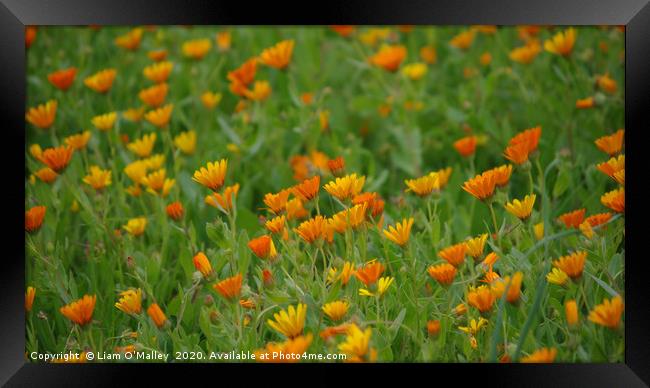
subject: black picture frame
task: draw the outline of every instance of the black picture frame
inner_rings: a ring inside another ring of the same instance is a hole
[[[218,382],[224,375],[239,376],[245,383],[257,378],[270,383],[286,381],[298,369],[308,373],[316,384],[361,381],[367,383],[395,379],[403,384],[416,374],[434,384],[441,384],[441,378],[473,384],[507,386],[546,386],[635,387],[650,384],[650,334],[648,326],[650,303],[645,293],[644,217],[648,210],[641,187],[644,163],[642,134],[649,129],[646,111],[650,108],[650,7],[647,0],[590,1],[582,0],[532,0],[484,1],[475,0],[439,1],[326,1],[322,5],[272,2],[261,3],[200,1],[185,3],[162,0],[154,2],[118,0],[85,1],[81,0],[0,0],[0,113],[3,125],[3,175],[6,179],[4,215],[9,215],[3,238],[3,263],[0,270],[0,309],[2,316],[0,335],[0,383],[10,386],[151,384],[150,378],[178,374],[177,368],[187,368],[186,377],[199,373]],[[625,96],[626,151],[628,171],[627,188],[625,283],[626,343],[624,364],[553,364],[549,365],[497,364],[440,364],[304,365],[296,366],[262,365],[116,365],[109,364],[67,365],[30,364],[25,362],[24,279],[24,237],[20,227],[21,207],[15,205],[24,195],[24,174],[14,166],[24,163],[24,150],[15,145],[25,142],[24,106],[26,93],[24,29],[26,25],[85,25],[89,24],[107,25],[158,24],[222,24],[226,25],[255,24],[279,25],[288,24],[468,24],[626,25]]]

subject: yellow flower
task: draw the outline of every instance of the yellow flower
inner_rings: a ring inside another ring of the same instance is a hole
[[[147,169],[148,167],[146,162],[142,160],[137,160],[127,165],[123,170],[128,177],[135,183],[138,184],[142,183],[143,180],[146,175]]]
[[[267,99],[270,95],[272,91],[269,81],[255,81],[254,85],[252,90],[244,90],[244,96],[250,100],[257,101],[262,101]]]
[[[579,319],[578,314],[578,309],[577,304],[575,300],[567,300],[565,303],[565,314],[568,326],[574,326],[578,323]]]
[[[466,253],[470,256],[476,260],[482,256],[485,244],[487,240],[488,234],[483,234],[477,237],[469,239],[465,241],[466,249]]]
[[[448,183],[450,176],[452,172],[452,168],[451,167],[447,167],[429,174],[431,176],[436,176],[437,178],[437,186],[439,187],[434,187],[434,189],[439,190],[443,189]]]
[[[211,195],[206,196],[205,203],[218,209],[227,214],[232,210],[233,206],[233,198],[236,198],[237,196],[240,185],[238,183],[234,185],[226,187],[222,193],[213,192]]]
[[[69,146],[76,150],[81,150],[85,148],[91,136],[91,132],[87,130],[84,132],[66,137],[64,142]]]
[[[203,58],[211,48],[211,41],[208,39],[197,39],[195,40],[191,40],[183,43],[182,47],[183,55],[192,59],[199,60]]]
[[[588,221],[583,221],[579,226],[580,231],[584,234],[583,235],[590,239],[594,236],[594,232],[591,225]]]
[[[621,320],[621,316],[624,310],[624,304],[622,299],[619,295],[610,300],[604,299],[602,304],[595,306],[593,310],[589,314],[588,319],[592,322],[611,329],[618,329]]]
[[[554,361],[557,354],[557,349],[553,348],[542,348],[527,356],[522,358],[521,361],[523,363],[551,363]]]
[[[625,155],[620,155],[617,157],[612,157],[606,162],[601,163],[597,165],[598,170],[599,170],[619,183],[624,184],[625,157]],[[622,181],[619,180],[620,176],[617,176],[617,173],[621,172],[623,170]]]
[[[567,275],[573,279],[579,278],[582,274],[587,255],[587,251],[578,251],[561,257],[557,260],[553,261],[553,265],[558,268],[562,270]]]
[[[386,238],[400,246],[405,246],[409,240],[411,228],[415,219],[412,217],[408,219],[403,219],[401,223],[398,222],[395,227],[389,226],[387,230],[383,230],[383,233]]]
[[[113,128],[115,122],[117,118],[116,112],[111,112],[93,117],[91,121],[94,126],[98,129],[102,131],[107,131]]]
[[[295,43],[295,40],[284,40],[271,47],[267,48],[260,54],[259,59],[262,64],[278,69],[284,69],[290,63]]]
[[[118,46],[131,51],[136,50],[140,45],[141,40],[143,32],[143,28],[134,28],[127,33],[123,35],[117,37],[114,42]]]
[[[487,326],[488,322],[488,320],[484,318],[480,317],[479,316],[479,320],[472,319],[467,327],[463,327],[459,326],[458,329],[465,333],[475,336],[483,327]]]
[[[425,197],[435,190],[438,191],[440,187],[439,176],[438,174],[434,174],[432,173],[416,179],[405,180],[405,184],[406,184],[408,188],[406,191],[413,191],[417,195],[421,197]]]
[[[156,133],[151,133],[143,136],[143,137],[132,142],[127,145],[127,148],[137,155],[138,157],[143,158],[149,157],[153,149],[155,143],[156,137]]]
[[[197,138],[195,130],[188,130],[190,131],[183,132],[174,138],[174,145],[179,149],[186,155],[190,155],[194,153],[196,146],[196,140]]]
[[[83,178],[83,182],[91,186],[96,190],[101,190],[112,183],[111,180],[111,170],[104,170],[97,166],[91,166],[89,175],[88,175]]]
[[[533,228],[534,233],[535,237],[538,241],[542,239],[544,236],[544,223],[543,221],[534,225]]]
[[[67,318],[81,326],[83,326],[91,322],[96,300],[96,295],[84,295],[81,299],[74,301],[67,305],[60,308],[60,312]]]
[[[159,83],[148,88],[141,90],[138,95],[141,101],[151,108],[155,108],[158,107],[164,103],[166,96],[168,92],[168,85],[165,83]]]
[[[407,54],[406,46],[401,45],[383,45],[378,52],[369,58],[369,62],[374,65],[388,71],[393,72],[397,70]]]
[[[33,125],[41,129],[45,129],[50,128],[54,121],[56,116],[57,108],[58,104],[56,100],[50,100],[45,103],[29,109],[25,116],[26,120]]]
[[[209,91],[205,91],[200,97],[202,104],[208,109],[214,109],[220,102],[222,98],[222,94],[220,93],[213,93]]]
[[[143,73],[145,77],[152,81],[156,83],[160,83],[164,82],[168,79],[169,75],[173,69],[174,64],[168,61],[164,61],[155,63],[144,68]]]
[[[338,345],[338,350],[348,355],[346,359],[347,362],[357,362],[374,361],[376,358],[376,351],[370,348],[369,343],[372,335],[372,331],[369,327],[362,331],[356,324],[352,324],[348,327],[346,340]]]
[[[84,80],[84,84],[91,89],[99,93],[105,93],[109,91],[112,86],[117,73],[115,69],[106,69],[98,72],[88,77]]]
[[[360,193],[365,182],[365,176],[357,177],[357,174],[351,174],[340,178],[337,178],[324,186],[325,190],[332,195],[342,201],[346,199],[350,199]]]
[[[512,202],[508,202],[505,206],[506,210],[521,220],[526,220],[531,215],[533,207],[535,202],[536,197],[535,193],[530,195],[526,195],[523,200],[514,199]]]
[[[143,234],[145,230],[147,223],[147,219],[144,217],[140,217],[138,218],[134,218],[129,220],[125,226],[121,227],[125,230],[130,234],[134,236],[139,236]]]
[[[427,72],[427,66],[423,63],[418,62],[416,63],[408,64],[403,67],[402,72],[404,75],[412,80],[418,80],[424,77]]]
[[[381,277],[377,283],[377,289],[375,293],[363,288],[359,290],[359,295],[364,296],[374,296],[381,297],[388,289],[393,282],[395,277]]]
[[[159,128],[164,128],[169,123],[174,106],[173,104],[168,104],[160,108],[150,111],[145,114],[145,119],[149,122],[155,126]]]
[[[148,187],[147,191],[153,194],[159,195],[165,198],[169,193],[171,189],[175,184],[175,179],[166,178],[166,171],[164,168],[153,172],[147,175],[142,179],[141,183]]]
[[[271,233],[278,234],[284,231],[285,230],[286,222],[286,217],[283,215],[279,216],[278,216],[266,221],[265,224],[266,229],[270,231]]]
[[[565,272],[558,268],[553,268],[552,271],[547,274],[546,278],[548,282],[553,284],[560,285],[565,285],[567,282],[569,278],[567,274]]]
[[[287,310],[282,310],[278,313],[273,314],[275,321],[268,319],[267,324],[272,328],[290,339],[292,339],[302,334],[306,317],[307,305],[300,303],[295,307],[290,305]]]
[[[127,290],[120,293],[119,301],[115,303],[115,307],[124,312],[128,314],[140,314],[141,310],[142,290],[138,288],[137,290],[131,289]]]
[[[551,53],[558,55],[567,56],[571,54],[575,42],[576,36],[576,31],[573,27],[566,30],[559,32],[550,39],[549,39],[544,42],[544,46],[545,50]]]
[[[391,32],[389,28],[370,28],[369,30],[359,36],[360,41],[363,43],[370,46],[375,46],[380,40],[384,40],[388,38]]]
[[[329,123],[330,117],[330,111],[326,110],[324,110],[319,112],[319,122],[321,130],[321,131],[325,131],[329,129],[330,125]]]
[[[338,233],[344,233],[349,228],[356,228],[364,222],[367,207],[367,203],[363,203],[365,204],[356,205],[348,209],[346,209],[333,215],[329,221],[329,225]]]
[[[340,321],[344,317],[347,312],[350,304],[346,301],[340,301],[340,300],[325,304],[322,308],[323,312],[333,321]]]
[[[616,212],[621,213],[625,212],[625,188],[620,188],[609,192],[601,196],[601,203]]]
[[[222,187],[225,179],[228,161],[225,159],[221,159],[220,161],[210,162],[207,163],[206,167],[202,167],[194,172],[193,180],[210,189],[216,192]]]
[[[287,203],[288,198],[292,190],[286,189],[276,193],[269,193],[265,194],[264,199],[263,198],[264,203],[267,207],[267,209],[276,214],[280,213],[284,210]]]

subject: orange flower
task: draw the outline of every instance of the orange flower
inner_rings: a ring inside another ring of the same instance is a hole
[[[454,142],[454,147],[461,156],[466,157],[474,154],[476,147],[476,136],[468,136],[460,139]]]
[[[226,51],[230,48],[231,44],[231,35],[230,31],[219,31],[221,32],[217,32],[215,38],[217,46],[220,51]]]
[[[190,58],[195,60],[199,60],[203,58],[207,54],[211,47],[211,41],[208,39],[197,39],[195,40],[191,40],[183,43],[182,48],[183,55]]]
[[[133,122],[140,122],[144,114],[145,109],[144,105],[143,107],[137,108],[130,108],[125,111],[122,112],[122,116],[126,119]]]
[[[155,126],[159,128],[164,128],[169,123],[174,105],[172,104],[168,104],[160,108],[150,111],[145,114],[145,119],[149,122]]]
[[[267,193],[264,197],[264,202],[270,211],[276,214],[280,214],[285,208],[287,203],[288,198],[291,193],[291,189],[286,189],[276,193]]]
[[[143,28],[134,28],[127,33],[123,35],[117,37],[114,42],[118,46],[128,50],[133,51],[137,49],[140,45],[141,40],[143,32]]]
[[[210,196],[209,194],[205,199],[205,203],[218,209],[226,213],[233,209],[233,198],[236,198],[237,196],[240,185],[238,183],[234,185],[226,187],[222,193],[213,192]]]
[[[365,202],[364,204],[356,205],[348,209],[346,209],[335,214],[328,221],[328,225],[338,233],[343,233],[350,228],[356,228],[364,222],[366,210],[368,205]]]
[[[601,76],[600,75],[596,77],[598,87],[608,93],[612,94],[616,92],[617,88],[617,83],[614,79],[610,78],[609,73],[607,73]]]
[[[512,172],[512,165],[508,164],[509,165],[504,165],[494,168],[490,170],[494,175],[496,180],[495,185],[498,187],[502,187],[506,186],[509,182],[510,177]]]
[[[210,189],[215,192],[219,190],[223,186],[227,170],[227,166],[228,162],[227,159],[221,159],[220,161],[210,162],[207,163],[206,167],[200,167],[200,169],[195,171],[193,175],[193,180]]]
[[[481,55],[479,60],[480,60],[481,65],[486,66],[488,66],[492,61],[492,55],[488,52],[486,52]]]
[[[278,216],[266,221],[265,224],[266,229],[275,234],[279,234],[285,230],[286,220],[286,218],[283,214],[282,216]]]
[[[99,93],[105,93],[109,91],[112,86],[117,73],[115,69],[104,69],[88,77],[84,80],[84,84],[89,88]]]
[[[272,91],[269,81],[255,81],[254,85],[252,90],[247,90],[249,89],[243,91],[245,97],[253,101],[262,101],[267,99],[270,95]]]
[[[49,100],[47,103],[38,105],[37,107],[30,108],[25,115],[26,120],[33,125],[41,129],[47,129],[51,127],[56,117],[57,109],[58,104],[56,100]]]
[[[576,108],[579,109],[586,109],[591,108],[595,106],[595,101],[593,97],[588,97],[584,99],[578,99],[576,102]]]
[[[541,135],[541,125],[533,128],[528,129],[521,132],[516,135],[510,140],[509,145],[526,144],[528,153],[532,153],[537,149]]]
[[[334,159],[328,160],[327,164],[330,171],[333,175],[338,177],[342,175],[343,175],[345,168],[345,162],[343,158],[344,157],[339,156]]]
[[[231,300],[231,301],[239,298],[240,293],[242,284],[242,274],[238,274],[234,276],[221,281],[213,285],[213,288],[221,295],[225,298]]]
[[[158,107],[164,103],[166,96],[168,92],[168,85],[165,83],[160,83],[140,91],[138,96],[144,103],[150,107],[154,108]]]
[[[564,223],[567,228],[577,228],[583,222],[585,215],[586,209],[582,208],[583,209],[578,209],[571,212],[565,213],[559,216],[558,220]]]
[[[264,285],[268,287],[269,286],[271,286],[274,282],[273,275],[272,271],[268,269],[264,269],[262,272],[262,276]]]
[[[613,134],[608,136],[604,136],[596,140],[595,143],[598,148],[611,156],[615,155],[621,151],[623,145],[624,133],[624,129],[620,129]]]
[[[159,83],[166,82],[170,74],[173,69],[173,63],[168,61],[163,61],[155,63],[144,68],[143,72],[144,76],[155,83]]]
[[[521,358],[521,363],[553,363],[557,354],[557,349],[553,348],[542,348],[529,355],[525,357]]]
[[[52,169],[58,173],[62,171],[66,168],[70,161],[74,150],[72,147],[65,145],[67,146],[61,146],[50,148],[45,149],[39,159],[45,164]]]
[[[327,220],[322,216],[319,215],[315,217],[303,222],[296,228],[294,230],[304,241],[311,244],[320,239],[325,239],[329,231],[328,230],[329,226]]]
[[[621,172],[619,171],[624,171],[625,167],[625,155],[620,155],[617,157],[613,157],[606,162],[601,163],[597,165],[598,170],[599,170],[611,178],[616,180],[616,173]]]
[[[565,256],[560,257],[558,260],[553,261],[553,265],[565,273],[574,280],[579,278],[582,274],[587,255],[587,251],[578,251]]]
[[[593,322],[599,325],[613,329],[617,329],[619,326],[622,314],[624,310],[624,304],[622,299],[619,295],[610,300],[604,299],[603,303],[594,307],[594,309],[590,312],[588,317],[589,321]]]
[[[541,45],[537,39],[528,41],[524,46],[514,48],[509,54],[509,58],[514,61],[523,64],[528,64],[532,62],[535,58],[541,51]]]
[[[355,205],[364,203],[368,203],[368,209],[370,209],[371,214],[372,218],[382,214],[384,209],[384,202],[377,193],[361,193],[353,197],[352,203]]]
[[[248,246],[251,250],[258,258],[263,259],[269,259],[274,260],[277,256],[277,252],[275,246],[271,237],[267,235],[262,236],[249,241]]]
[[[25,47],[28,48],[31,46],[36,36],[37,28],[36,26],[26,26],[25,29]]]
[[[74,67],[65,69],[59,70],[49,74],[47,77],[49,82],[54,86],[59,89],[64,91],[70,88],[76,76],[77,69]]]
[[[307,202],[316,197],[318,194],[320,186],[320,176],[317,175],[312,178],[306,180],[299,184],[298,184],[291,188],[291,192],[297,197],[301,199],[303,202]]]
[[[55,171],[48,167],[44,167],[34,173],[35,177],[36,176],[42,181],[46,183],[51,183],[55,181],[58,176],[58,175]]]
[[[354,276],[362,282],[366,287],[370,286],[376,282],[382,274],[384,272],[385,268],[383,264],[375,260],[371,260],[364,265],[357,268],[354,272]]]
[[[29,286],[25,294],[25,304],[24,304],[26,312],[30,312],[32,308],[36,292],[36,288]]]
[[[462,50],[466,50],[472,45],[475,35],[475,31],[471,29],[459,33],[450,40],[450,45],[457,48]]]
[[[444,286],[452,284],[457,271],[456,267],[447,263],[443,263],[438,265],[428,267],[427,271],[430,276],[434,279],[440,284]]]
[[[247,90],[247,86],[253,82],[256,73],[257,63],[257,58],[252,58],[247,61],[243,63],[240,67],[232,71],[228,72],[227,78],[230,82],[230,90],[235,94],[244,97]]]
[[[489,170],[466,181],[463,186],[463,189],[472,195],[476,198],[480,200],[485,200],[491,198],[494,193],[494,191],[496,184],[496,177],[493,171]]]
[[[81,299],[74,301],[67,305],[60,308],[60,312],[67,318],[81,326],[83,326],[91,322],[96,300],[96,295],[84,295]]]
[[[347,37],[351,35],[355,30],[355,26],[351,25],[331,25],[330,28],[332,30],[338,34],[343,37]]]
[[[606,223],[610,220],[613,214],[608,212],[609,213],[605,213],[595,214],[584,219],[584,222],[587,222],[591,227],[595,227]]]
[[[428,321],[427,322],[427,331],[430,337],[431,336],[436,336],[440,333],[441,324],[439,320],[430,320]]]
[[[166,49],[158,49],[156,50],[152,50],[147,53],[147,55],[152,61],[157,62],[163,61],[163,60],[167,58],[168,52]]]
[[[477,288],[472,287],[469,292],[467,298],[469,304],[477,309],[482,313],[489,312],[492,308],[496,299],[496,297],[492,290],[487,286],[482,285]]]
[[[193,263],[196,269],[205,277],[209,277],[213,274],[213,270],[211,265],[206,255],[202,252],[198,252],[193,258]]]
[[[271,47],[264,50],[259,57],[260,62],[268,66],[278,69],[283,69],[287,67],[291,60],[292,55],[295,42],[294,40],[284,40]]]
[[[467,246],[465,242],[462,242],[445,248],[438,252],[438,256],[446,261],[453,266],[458,267],[463,263],[465,257]]]
[[[520,165],[528,161],[529,151],[529,147],[526,142],[522,142],[513,145],[509,145],[505,150],[503,155],[508,159],[514,163]]]
[[[91,136],[91,132],[87,130],[84,132],[66,137],[64,141],[67,145],[71,147],[75,150],[81,150],[85,148]]]
[[[567,56],[571,54],[575,42],[576,36],[576,31],[573,27],[566,30],[559,32],[550,39],[549,39],[544,42],[544,46],[545,50],[551,53],[558,55]]]
[[[378,52],[369,58],[369,62],[374,65],[382,68],[393,73],[397,70],[407,54],[406,46],[400,45],[383,45]]]
[[[491,286],[496,298],[500,298],[507,289],[506,297],[506,301],[513,304],[517,302],[520,297],[521,285],[523,277],[523,272],[516,272],[512,277],[508,276],[502,279],[498,279],[492,282]]]
[[[424,46],[420,48],[419,53],[421,59],[428,64],[435,64],[437,60],[437,54],[436,50],[434,46]]]
[[[147,310],[147,313],[149,316],[151,318],[158,328],[161,328],[168,322],[166,317],[162,310],[157,303],[152,303]]]
[[[498,255],[494,252],[490,252],[492,253],[487,254],[482,263],[482,264],[484,268],[491,268],[496,262],[498,259]]]
[[[182,203],[178,201],[169,204],[166,208],[166,212],[169,217],[175,220],[178,220],[182,218],[184,213],[184,209]]]
[[[46,206],[36,206],[31,208],[25,212],[25,230],[30,233],[38,231],[42,225],[46,211]]]
[[[607,207],[619,213],[625,213],[625,188],[620,188],[609,192],[601,196],[601,203]]]
[[[575,326],[578,322],[579,321],[578,314],[578,308],[577,304],[575,300],[567,300],[565,303],[565,314],[568,326]]]

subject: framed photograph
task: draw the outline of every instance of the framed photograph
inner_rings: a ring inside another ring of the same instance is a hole
[[[0,382],[9,386],[146,384],[151,374],[178,374],[177,368],[267,382],[306,369],[305,384],[322,384],[321,377],[344,373],[360,383],[413,374],[462,376],[463,382],[503,386],[646,386],[650,381],[649,305],[644,295],[642,168],[644,114],[650,104],[650,8],[645,0],[585,4],[579,1],[521,2],[389,3],[327,2],[317,16],[295,7],[288,15],[277,4],[262,6],[202,3],[182,7],[172,2],[2,1],[0,79],[10,190],[8,212],[18,219],[17,196],[24,195],[25,231],[21,233],[11,221],[6,245],[12,247],[3,267]],[[626,187],[626,153],[633,172]]]

